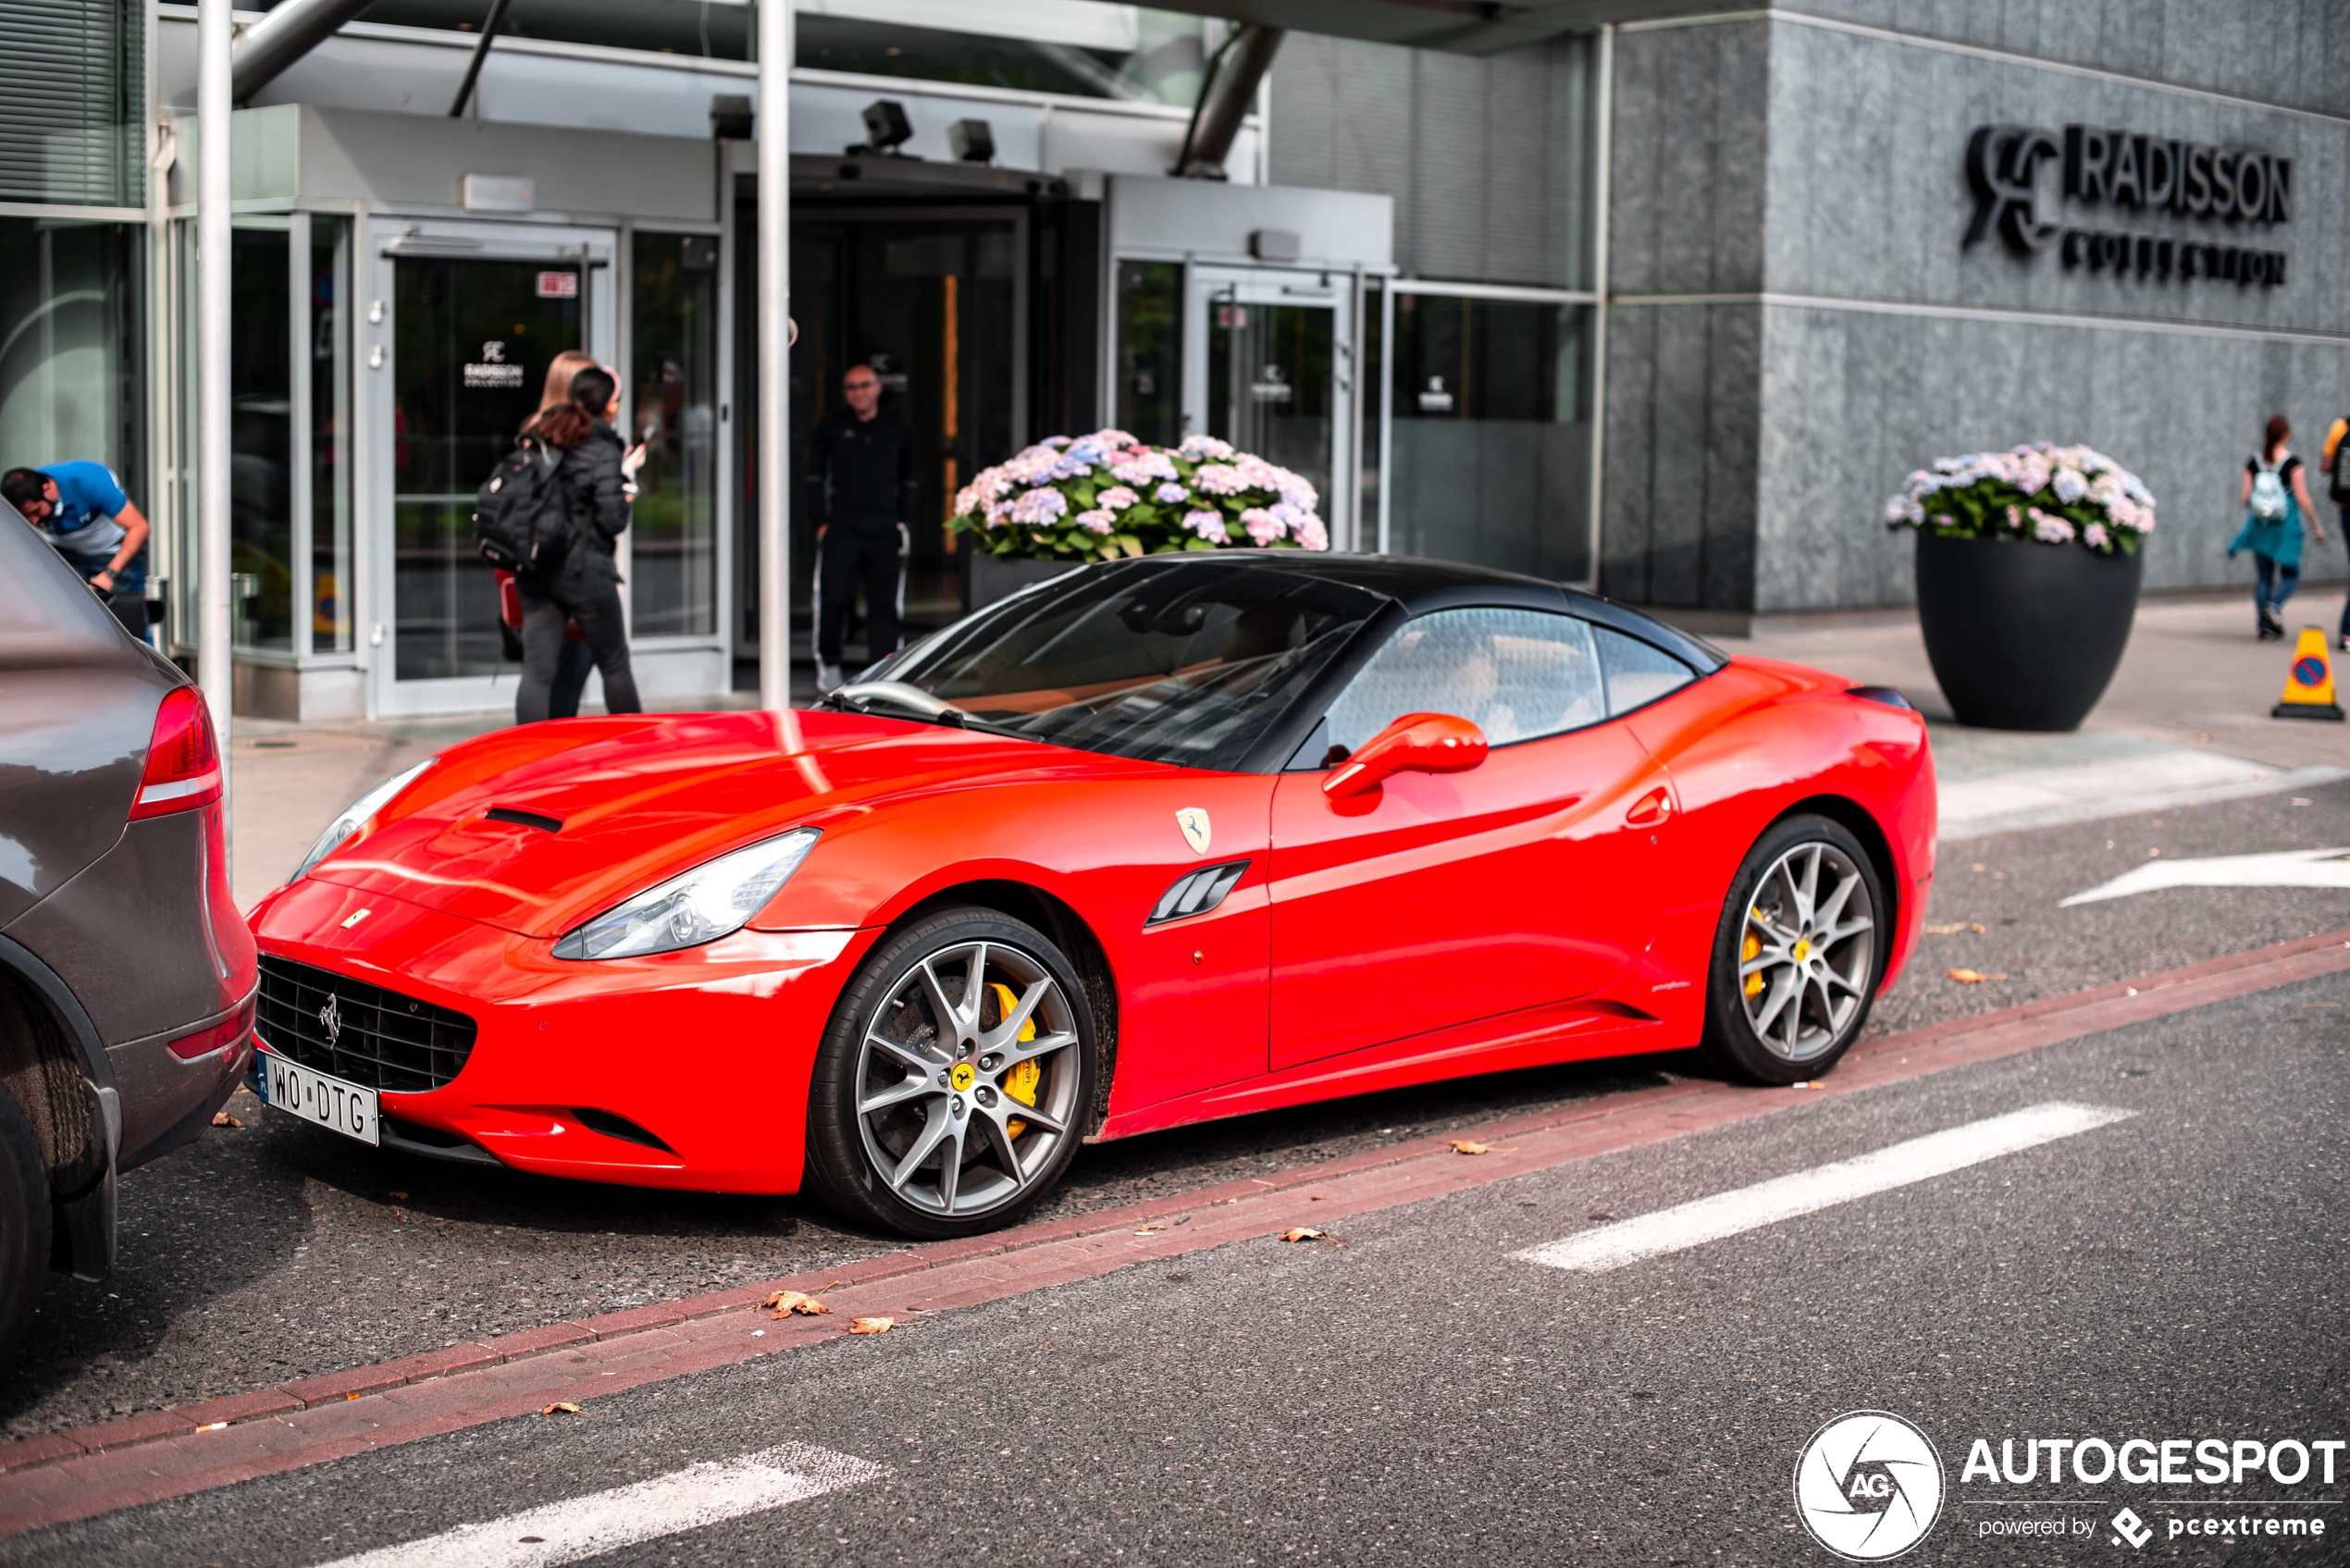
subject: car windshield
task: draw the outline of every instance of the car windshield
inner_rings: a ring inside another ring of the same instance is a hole
[[[910,685],[988,728],[1056,744],[1143,759],[1214,769],[1232,769],[1385,599],[1367,589],[1244,562],[1148,558],[1082,570],[1020,593],[929,636],[868,673],[866,679]]]

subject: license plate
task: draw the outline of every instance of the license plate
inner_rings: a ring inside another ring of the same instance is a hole
[[[308,1121],[379,1147],[378,1096],[376,1090],[344,1081],[287,1061],[273,1053],[263,1052],[260,1082],[265,1103]]]

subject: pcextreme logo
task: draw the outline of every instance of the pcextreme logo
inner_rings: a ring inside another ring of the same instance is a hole
[[[1803,1447],[1795,1470],[1794,1488],[1798,1515],[1813,1537],[1831,1552],[1850,1562],[1875,1562],[1898,1557],[1916,1545],[1931,1529],[1942,1507],[1946,1477],[1934,1445],[1915,1425],[1882,1411],[1859,1411],[1837,1416],[1819,1427]]]

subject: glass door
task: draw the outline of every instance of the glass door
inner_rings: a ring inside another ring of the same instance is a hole
[[[612,243],[533,245],[521,238],[402,233],[385,245],[381,231],[368,311],[368,371],[377,434],[371,554],[378,565],[369,621],[377,710],[390,714],[476,710],[511,703],[519,670],[503,653],[495,576],[477,553],[471,519],[475,493],[538,409],[550,363],[563,351],[581,349],[612,362]]]
[[[1354,321],[1352,280],[1330,275],[1198,268],[1194,271],[1186,326],[1185,431],[1204,431],[1308,478],[1321,498],[1321,513],[1338,548],[1353,548],[1353,486],[1333,481],[1352,472]]]

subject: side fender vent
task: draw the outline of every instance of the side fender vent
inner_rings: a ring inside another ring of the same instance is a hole
[[[1216,908],[1241,879],[1251,863],[1247,858],[1190,871],[1176,881],[1162,896],[1144,923],[1145,928],[1209,912]]]

